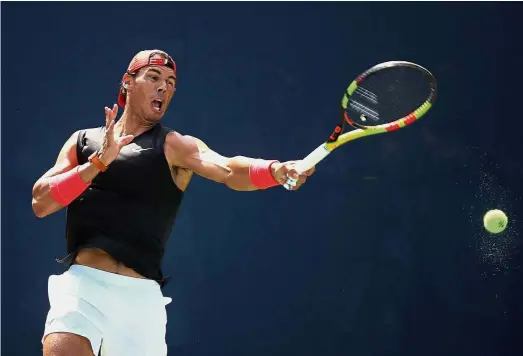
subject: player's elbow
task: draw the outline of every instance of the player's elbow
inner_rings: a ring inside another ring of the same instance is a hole
[[[33,188],[32,195],[32,208],[33,212],[36,217],[41,218],[48,216],[51,212],[50,206],[49,197],[46,197],[42,188],[42,185],[37,182]]]
[[[39,218],[43,218],[43,217],[47,216],[43,207],[41,203],[41,199],[39,199],[41,189],[41,185],[39,181],[37,181],[33,187],[32,192],[32,209],[35,216]]]
[[[48,214],[42,205],[34,198],[32,200],[32,208],[34,215],[38,218],[43,218],[47,216]]]

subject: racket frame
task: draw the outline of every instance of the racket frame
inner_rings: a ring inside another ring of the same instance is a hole
[[[351,82],[344,93],[341,102],[341,118],[328,140],[320,145],[302,160],[297,163],[295,167],[299,174],[310,169],[326,157],[335,149],[353,140],[372,135],[392,132],[410,125],[425,115],[432,107],[437,97],[437,83],[435,78],[429,70],[415,63],[404,61],[389,61],[376,65],[364,72]],[[424,103],[407,115],[390,123],[372,126],[368,126],[357,123],[350,119],[346,110],[351,97],[358,87],[370,76],[382,70],[388,69],[393,67],[410,67],[421,71],[427,76],[429,84],[430,92],[429,96]],[[298,180],[289,177],[284,186],[287,190],[291,190],[296,184]],[[345,133],[344,132],[347,126],[347,124],[356,129]]]

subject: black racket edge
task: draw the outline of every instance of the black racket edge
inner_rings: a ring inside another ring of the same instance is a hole
[[[388,61],[375,65],[358,76],[354,81],[359,86],[369,77],[380,71],[396,67],[408,67],[416,69],[422,72],[427,76],[430,92],[427,101],[433,105],[438,97],[437,85],[437,81],[434,75],[426,68],[416,63],[405,61]],[[355,128],[363,129],[363,130],[372,128],[372,126],[362,125],[353,121],[347,122],[346,109],[341,106],[341,116],[339,124],[336,127],[333,133],[329,138],[329,142],[335,141],[339,135],[344,132],[347,124]],[[349,91],[350,86],[345,89],[344,96],[347,95],[350,100],[351,95]]]

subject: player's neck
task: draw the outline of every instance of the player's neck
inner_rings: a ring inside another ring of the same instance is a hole
[[[138,115],[134,114],[131,110],[127,108],[124,112],[121,117],[115,125],[115,130],[117,134],[126,135],[133,134],[131,135],[137,136],[148,130],[156,124],[156,122],[150,121],[143,118]]]

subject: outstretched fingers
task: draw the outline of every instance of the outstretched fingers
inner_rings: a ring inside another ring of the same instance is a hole
[[[114,138],[114,129],[116,114],[118,109],[114,107],[113,108],[112,110],[107,107],[105,107],[105,114],[106,118],[105,133],[106,139],[108,144],[111,145],[115,143]]]

